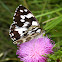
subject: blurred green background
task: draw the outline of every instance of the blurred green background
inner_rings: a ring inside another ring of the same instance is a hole
[[[55,46],[53,50],[54,50],[54,53],[49,55],[48,56],[49,60],[48,58],[47,62],[62,62],[61,59],[62,61],[61,57],[62,59],[62,0],[0,0],[0,62],[19,62],[21,61],[17,58],[16,54],[17,46],[12,43],[12,41],[9,36],[9,28],[11,24],[13,21],[13,15],[15,11],[15,10],[17,7],[17,6],[21,4],[27,8],[32,12],[39,22],[42,29],[46,31],[46,35],[52,39],[54,42],[55,40]]]

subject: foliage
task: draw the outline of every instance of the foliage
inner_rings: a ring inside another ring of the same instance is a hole
[[[17,6],[21,4],[29,9],[35,16],[39,22],[41,26],[41,29],[42,27],[44,31],[45,29],[45,31],[48,37],[49,36],[54,42],[55,40],[55,46],[53,50],[54,50],[54,53],[49,55],[48,58],[50,58],[46,61],[51,62],[57,62],[59,58],[59,61],[61,61],[62,59],[61,60],[62,56],[62,22],[61,24],[62,20],[62,1],[60,0],[0,0],[0,62],[11,62],[9,61],[14,62],[19,62],[19,60],[16,55],[17,46],[12,43],[12,41],[9,36],[9,29],[11,22],[12,24],[13,19],[12,18],[15,10]]]

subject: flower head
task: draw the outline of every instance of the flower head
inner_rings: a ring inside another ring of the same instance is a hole
[[[21,44],[21,45],[18,46],[18,49],[16,53],[18,55],[18,58],[20,58],[20,60],[25,62],[46,62],[46,59],[47,59],[46,55],[47,55],[53,52],[53,51],[52,52],[53,44],[51,43],[51,40],[48,37],[42,37],[42,36],[40,38],[34,39],[29,41]],[[46,55],[45,55],[46,54]],[[45,57],[44,57],[45,56]]]

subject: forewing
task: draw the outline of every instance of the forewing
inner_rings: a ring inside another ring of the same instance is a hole
[[[29,28],[31,26],[39,26],[39,23],[38,22],[31,12],[23,6],[21,5],[20,5],[16,8],[15,13],[13,19],[14,20],[10,27],[9,34],[12,40],[15,41],[20,40],[18,39],[23,38],[24,34]]]

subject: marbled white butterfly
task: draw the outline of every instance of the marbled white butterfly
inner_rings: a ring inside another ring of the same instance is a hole
[[[42,32],[41,33],[42,29],[41,30],[40,26],[37,20],[31,12],[23,6],[21,5],[20,5],[16,8],[15,13],[13,17],[13,21],[14,20],[10,27],[9,34],[11,38],[12,39],[14,44],[21,44],[22,43],[30,40],[41,34]]]

